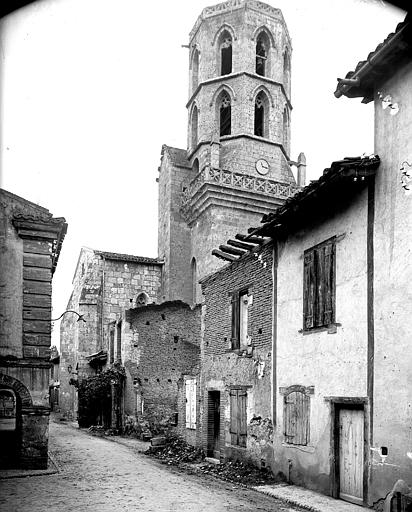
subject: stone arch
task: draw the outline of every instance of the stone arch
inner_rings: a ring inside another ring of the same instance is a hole
[[[142,291],[137,294],[135,304],[136,307],[141,307],[146,305],[149,303],[150,299],[147,293],[143,291]]]
[[[269,100],[267,95],[265,91],[261,90],[255,97],[254,108],[254,135],[259,137],[270,138],[270,125],[269,120],[270,116],[269,107]]]
[[[217,98],[221,93],[222,91],[226,91],[229,95],[232,102],[237,100],[235,92],[231,86],[227,84],[223,84],[218,87],[214,93],[210,102],[209,106],[212,107],[214,103],[215,103]]]
[[[274,100],[272,95],[267,86],[263,84],[260,84],[254,88],[249,98],[250,101],[255,101],[256,98],[258,94],[262,91],[264,91],[267,97],[270,102],[271,107],[274,108],[275,106]]]
[[[190,112],[190,140],[192,151],[196,148],[199,140],[198,135],[199,137],[199,113],[200,111],[198,107],[196,102],[193,102]]]
[[[227,135],[231,135],[232,131],[232,100],[230,94],[223,88],[219,94],[216,99],[215,109],[215,113],[216,125],[219,129],[219,133],[220,137]]]
[[[0,373],[0,387],[3,386],[11,388],[20,399],[22,407],[32,407],[33,403],[31,395],[28,389],[22,382],[15,378],[5,374]]]
[[[231,35],[233,41],[237,40],[237,38],[236,33],[234,29],[231,25],[227,23],[223,23],[220,27],[216,32],[213,38],[211,45],[214,46],[220,37],[223,32],[226,31]]]
[[[266,34],[269,39],[271,46],[275,51],[276,49],[276,45],[274,37],[272,33],[267,26],[263,25],[262,25],[255,29],[255,30],[252,36],[252,41],[256,42],[259,35],[263,32]]]
[[[191,82],[192,90],[192,94],[197,89],[199,82],[199,59],[200,53],[197,47],[197,45],[192,46],[192,51],[190,57]]]

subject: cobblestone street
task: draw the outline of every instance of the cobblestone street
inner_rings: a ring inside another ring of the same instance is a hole
[[[125,445],[102,438],[94,437],[67,425],[50,421],[50,448],[60,469],[57,474],[0,480],[0,511],[5,512],[45,512],[50,509],[61,512],[79,510],[83,512],[92,511],[104,512],[109,511],[171,511],[188,512],[211,511],[215,512],[288,511],[292,509],[270,497],[214,479],[181,473],[143,455],[138,453],[129,442]]]

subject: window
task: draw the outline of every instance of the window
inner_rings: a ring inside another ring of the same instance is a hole
[[[283,113],[283,145],[286,152],[287,150],[289,135],[289,117],[287,108],[285,106]]]
[[[220,74],[223,75],[230,74],[232,71],[232,39],[229,33],[225,29],[222,33],[219,39],[220,43],[219,45],[220,53]]]
[[[258,75],[265,76],[267,69],[266,71],[268,53],[269,43],[267,35],[263,32],[258,36],[256,46],[256,65],[255,70]]]
[[[195,91],[198,85],[199,62],[199,52],[196,48],[193,53],[192,60],[192,93]]]
[[[232,389],[230,391],[230,424],[231,444],[237,446],[246,447],[247,433],[247,415],[246,411],[247,399],[247,394],[245,389]]]
[[[121,338],[122,328],[122,323],[121,321],[117,324],[116,328],[117,332],[115,333],[117,334],[116,339],[116,361],[120,363],[121,363],[121,348],[122,342]]]
[[[267,118],[267,113],[268,103],[266,95],[261,91],[257,96],[255,102],[254,130],[254,135],[262,137],[268,137]]]
[[[196,106],[197,105],[195,105],[192,112],[191,121],[191,140],[192,150],[196,148],[198,141],[198,110]]]
[[[139,307],[147,305],[149,298],[147,294],[143,292],[139,294],[136,299],[136,307]]]
[[[285,50],[283,57],[283,78],[285,87],[288,88],[289,83],[290,71],[290,58],[288,50]]]
[[[307,330],[318,327],[327,326],[335,322],[335,237],[304,252],[303,305],[303,329]]]
[[[296,386],[292,386],[285,392],[284,399],[284,434],[286,443],[296,445],[307,445],[309,441],[309,429],[310,407],[310,397],[302,390],[296,390]]]
[[[197,158],[193,161],[192,168],[193,171],[196,175],[199,171],[199,161]]]
[[[196,379],[188,379],[185,381],[186,399],[186,428],[191,429],[196,429]]]
[[[220,136],[231,135],[231,102],[228,93],[224,91],[220,97],[219,106],[220,133]]]
[[[231,302],[232,306],[232,334],[231,341],[232,349],[236,349],[245,350],[248,345],[248,305],[249,303],[248,290],[244,290],[242,291],[233,293]]]
[[[197,266],[196,259],[197,258],[193,257],[191,263],[191,270],[192,290],[192,303],[196,305],[197,291]]]
[[[115,333],[115,325],[112,323],[109,328],[109,363],[112,364],[114,363],[114,353]]]

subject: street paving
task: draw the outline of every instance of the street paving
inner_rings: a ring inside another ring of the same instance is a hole
[[[124,444],[93,436],[65,424],[50,421],[50,449],[59,468],[59,473],[0,480],[0,512],[47,512],[51,509],[61,512],[77,510],[83,512],[135,511],[154,512],[172,511],[187,512],[239,512],[271,511],[288,512],[295,509],[275,499],[253,491],[209,477],[187,474],[163,465],[159,462],[137,452],[131,442]]]

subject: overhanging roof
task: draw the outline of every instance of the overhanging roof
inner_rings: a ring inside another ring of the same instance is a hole
[[[367,59],[359,62],[354,71],[349,71],[344,79],[338,78],[338,85],[334,94],[338,98],[343,95],[350,98],[357,97],[363,97],[362,103],[369,103],[373,98],[375,90],[382,82],[394,74],[399,68],[412,59],[412,30],[411,15],[409,13],[403,22],[399,23],[394,33],[392,33],[368,55]]]

